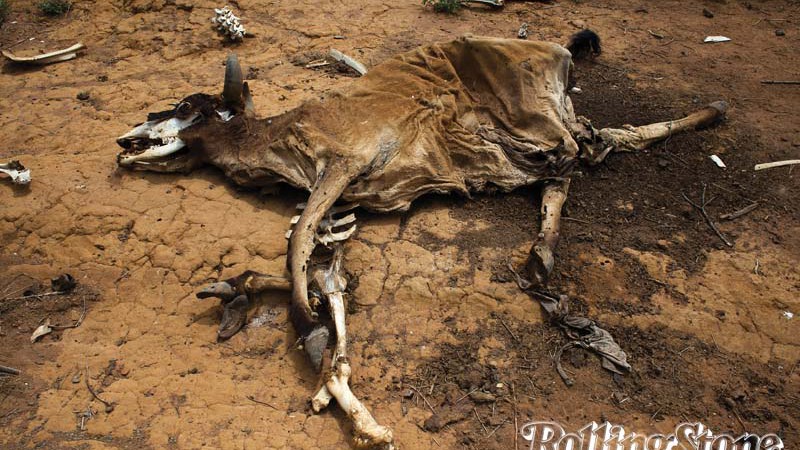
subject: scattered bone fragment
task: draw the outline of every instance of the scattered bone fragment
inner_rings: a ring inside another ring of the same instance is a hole
[[[0,162],[0,172],[7,174],[11,180],[13,184],[26,185],[31,182],[30,170],[25,168],[18,160],[13,160],[3,164]]]
[[[720,168],[725,168],[727,167],[720,157],[718,155],[714,154],[710,155],[710,159]]]
[[[233,41],[241,41],[245,37],[246,31],[239,18],[227,7],[225,7],[218,9],[214,9],[215,15],[211,20],[216,27],[218,32]]]
[[[800,164],[800,158],[795,160],[787,160],[771,162],[767,163],[763,163],[755,165],[754,170],[757,171],[778,167]]]
[[[352,58],[335,49],[331,49],[328,55],[337,61],[342,62],[353,69],[362,76],[367,74],[367,68],[363,64]]]
[[[77,52],[82,49],[85,49],[85,45],[81,43],[78,43],[68,48],[54,51],[34,56],[18,56],[6,50],[2,51],[3,56],[13,62],[22,64],[43,65],[70,60],[77,57]]]
[[[518,31],[517,36],[520,39],[527,39],[528,37],[528,24],[526,23],[522,23]]]
[[[50,326],[50,322],[48,318],[45,323],[36,328],[32,335],[30,339],[31,343],[35,343],[38,339],[52,332],[53,328]]]
[[[708,36],[704,39],[703,43],[718,43],[731,41],[731,39],[727,37],[723,36]]]

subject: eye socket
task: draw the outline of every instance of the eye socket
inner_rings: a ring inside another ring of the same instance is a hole
[[[192,110],[192,106],[189,102],[183,101],[178,105],[176,109],[176,113],[180,115],[187,114]]]

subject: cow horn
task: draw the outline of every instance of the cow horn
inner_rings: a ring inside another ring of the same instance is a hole
[[[230,54],[227,59],[226,64],[225,78],[222,96],[226,103],[236,105],[240,105],[242,101],[243,79],[241,68],[236,54]]]

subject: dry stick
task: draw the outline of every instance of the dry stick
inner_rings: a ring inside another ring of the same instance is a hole
[[[86,372],[84,376],[85,384],[91,395],[97,400],[104,404],[106,413],[111,413],[114,409],[114,404],[101,399],[91,386],[89,383],[88,365],[86,366]]]
[[[50,328],[54,330],[62,330],[76,328],[80,326],[85,318],[86,314],[86,300],[84,295],[83,298],[83,306],[81,315],[75,323],[71,325],[50,325]]]
[[[586,220],[585,220],[569,217],[564,217],[562,216],[561,218],[562,220],[571,221],[588,225],[592,223]]]
[[[246,399],[247,398],[255,403],[267,406],[277,411],[281,411],[278,408],[271,404],[267,402],[261,401],[256,399],[251,395],[247,395]]]
[[[732,213],[720,215],[720,220],[733,220],[747,214],[751,212],[757,208],[759,204],[756,202]]]
[[[487,438],[491,437],[494,433],[508,421],[508,419],[504,419],[504,420],[502,423],[492,430],[492,432],[488,435],[485,437]]]
[[[706,205],[710,203],[713,199],[706,201],[705,196],[706,187],[704,183],[703,188],[701,195],[701,204],[699,205],[691,200],[682,192],[681,194],[686,201],[695,208],[699,210],[707,223],[711,228],[724,243],[729,247],[735,246],[722,234],[708,214],[705,208]]]
[[[10,367],[0,365],[0,373],[4,374],[13,375],[18,375],[21,373],[20,370]]]
[[[511,336],[514,340],[514,341],[519,342],[519,340],[518,338],[502,319],[499,319],[499,320],[502,325]]]
[[[800,80],[761,80],[762,85],[763,84],[778,85],[800,85]]]
[[[476,387],[455,401],[454,404],[456,404],[474,392],[478,390],[478,388]]]
[[[568,343],[559,348],[553,358],[554,359],[557,372],[567,386],[570,387],[574,385],[574,380],[570,377],[568,375],[561,365],[561,358],[563,351],[569,348],[576,346],[576,342],[568,342]]]
[[[485,434],[489,433],[484,423],[479,416],[476,408],[474,407],[473,406],[473,411],[477,419],[482,427],[484,431],[484,435]]]
[[[428,401],[424,395],[415,387],[410,385],[408,385],[409,388],[413,390],[422,398],[424,402],[432,412],[434,414],[436,414],[436,411]]]
[[[53,292],[49,292],[38,294],[33,294],[25,296],[8,298],[4,299],[5,300],[9,301],[22,300],[32,298],[36,298],[48,296],[59,295],[64,294],[67,292],[65,291],[51,291]]]

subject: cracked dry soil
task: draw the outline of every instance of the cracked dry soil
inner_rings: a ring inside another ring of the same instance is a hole
[[[764,78],[797,78],[800,13],[795,1],[655,2],[639,9],[624,1],[539,3],[511,2],[500,12],[471,7],[454,16],[436,15],[415,1],[283,2],[259,0],[231,2],[255,37],[237,45],[222,43],[209,24],[215,2],[178,0],[74,1],[68,16],[52,19],[39,17],[34,1],[16,0],[0,35],[0,44],[22,54],[84,42],[89,50],[73,61],[33,70],[4,65],[0,77],[0,157],[21,159],[35,179],[27,190],[0,183],[0,363],[22,369],[22,376],[0,378],[0,448],[121,448],[350,448],[350,426],[336,406],[314,416],[307,403],[318,381],[294,343],[281,292],[261,296],[244,331],[225,343],[214,342],[220,311],[217,303],[196,301],[193,295],[203,284],[250,269],[279,274],[285,265],[285,230],[302,193],[285,189],[273,195],[239,190],[210,168],[187,175],[160,175],[116,170],[114,139],[144,117],[191,93],[219,90],[225,54],[236,50],[253,89],[259,116],[273,115],[353,80],[344,73],[308,70],[293,64],[335,47],[371,66],[413,46],[466,34],[514,37],[521,21],[530,23],[531,38],[565,42],[579,19],[603,36],[605,54],[596,62],[578,63],[574,73],[584,93],[573,96],[577,111],[601,126],[675,118],[710,100],[724,99],[732,105],[728,121],[716,128],[676,137],[644,153],[616,155],[573,182],[551,288],[571,295],[573,308],[603,323],[628,353],[634,372],[613,379],[592,356],[573,348],[562,359],[577,384],[567,389],[554,371],[551,355],[566,339],[544,320],[537,304],[517,289],[505,267],[524,260],[539,220],[536,189],[472,198],[425,197],[406,214],[376,215],[358,212],[360,230],[346,246],[346,267],[352,278],[348,322],[354,372],[351,385],[381,423],[391,426],[401,448],[527,448],[513,427],[532,420],[554,420],[572,429],[606,419],[640,433],[669,432],[681,421],[701,421],[719,432],[779,433],[789,449],[800,442],[800,336],[796,319],[785,319],[783,312],[800,313],[800,187],[797,170],[783,168],[753,173],[753,163],[799,157],[800,127],[795,114],[800,95],[796,87],[761,85]],[[697,199],[704,183],[715,200],[708,207],[714,218],[758,201],[760,207],[742,219],[718,224],[736,246],[727,249],[679,195]],[[64,271],[75,275],[80,287],[69,295],[17,300],[22,291],[44,292],[44,281]],[[32,345],[28,337],[43,319],[67,324],[79,316],[85,298],[89,312],[79,328],[51,333]],[[734,41],[719,45],[699,44],[706,34],[725,34]],[[89,393],[85,382],[114,407],[110,412]],[[721,171],[708,160],[718,153],[729,167]],[[715,18],[703,17],[702,7],[713,9]]]

